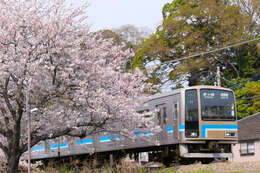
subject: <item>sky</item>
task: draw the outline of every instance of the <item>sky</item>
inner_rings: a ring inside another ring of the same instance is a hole
[[[147,27],[155,31],[156,26],[162,21],[162,13],[161,13],[163,5],[167,3],[172,1],[170,0],[88,0],[90,4],[88,11],[89,18],[89,22],[92,31],[96,31],[102,29],[106,29],[117,28],[123,25],[130,24],[139,27]]]

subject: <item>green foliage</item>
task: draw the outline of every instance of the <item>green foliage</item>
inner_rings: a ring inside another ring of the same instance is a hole
[[[171,168],[169,169],[164,169],[160,171],[157,172],[159,173],[176,173],[176,170],[175,170]]]
[[[237,108],[238,116],[239,118],[243,118],[256,113],[259,112],[260,112],[260,81],[254,82],[256,81],[251,81],[248,79],[237,79],[232,82],[237,84],[230,87],[235,91]]]
[[[85,43],[81,42],[80,45],[81,48],[85,47]]]
[[[136,53],[133,63],[135,67],[143,67],[146,71],[148,78],[152,78],[155,83],[162,83],[169,80],[173,81],[188,80],[190,85],[205,84],[212,84],[214,79],[217,66],[220,66],[226,77],[230,80],[239,77],[250,77],[258,73],[257,69],[260,65],[260,56],[258,53],[257,42],[250,44],[224,50],[179,62],[179,58],[187,57],[191,55],[225,46],[253,38],[259,32],[255,29],[247,27],[253,25],[252,20],[252,16],[242,12],[241,7],[225,0],[173,0],[172,2],[165,5],[162,10],[163,16],[163,20],[161,25],[157,27],[157,31],[148,39],[144,41],[140,48]],[[155,61],[159,61],[158,67],[152,70],[147,70],[146,65]]]
[[[73,173],[74,171],[68,169],[70,168],[68,168],[64,166],[65,167],[60,167],[58,170],[59,173]]]
[[[233,51],[234,55],[230,57],[230,61],[234,64],[239,72],[239,76],[237,76],[228,69],[227,68],[224,72],[224,76],[229,79],[234,79],[238,77],[241,78],[251,78],[251,77],[260,73],[259,69],[260,65],[260,55],[258,52],[258,47],[259,43],[256,43],[258,42],[250,44],[241,46],[236,48],[232,48],[232,53]]]

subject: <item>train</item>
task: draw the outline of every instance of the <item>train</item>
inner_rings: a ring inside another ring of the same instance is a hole
[[[237,143],[237,128],[237,117],[234,92],[230,89],[216,86],[208,86],[200,85],[184,88],[176,89],[166,93],[153,95],[141,106],[137,108],[136,112],[152,111],[157,110],[155,114],[151,115],[154,121],[161,127],[161,131],[155,134],[148,130],[138,131],[133,134],[137,136],[134,140],[117,134],[103,133],[82,138],[63,136],[56,139],[43,141],[32,147],[32,160],[41,160],[55,158],[60,158],[74,156],[90,156],[94,154],[95,156],[102,155],[103,158],[121,158],[122,156],[129,155],[135,159],[140,158],[140,153],[146,153],[147,161],[160,161],[169,163],[180,160],[199,159],[211,159],[220,158],[227,159],[232,157],[232,144]]]

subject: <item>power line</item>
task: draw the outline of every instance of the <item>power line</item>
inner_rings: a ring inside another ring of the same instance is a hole
[[[230,48],[242,45],[248,43],[258,40],[260,40],[260,38],[257,38],[253,39],[246,41],[234,44],[220,48],[214,50],[202,52],[198,54],[193,55],[181,58],[174,60],[169,61],[169,63],[174,62],[180,61],[196,57],[198,56],[207,54],[215,52],[229,48]]]

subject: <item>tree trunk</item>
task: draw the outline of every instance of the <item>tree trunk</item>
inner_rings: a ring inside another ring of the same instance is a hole
[[[22,154],[19,146],[20,142],[20,119],[19,119],[14,126],[13,131],[13,135],[9,138],[8,139],[8,151],[4,151],[6,152],[8,166],[7,171],[7,173],[17,173],[18,171],[18,167],[19,161],[21,154]]]
[[[18,171],[18,167],[20,156],[21,155],[16,152],[11,152],[10,154],[9,152],[9,157],[7,159],[9,160],[7,160],[8,162],[7,173],[17,173]]]

